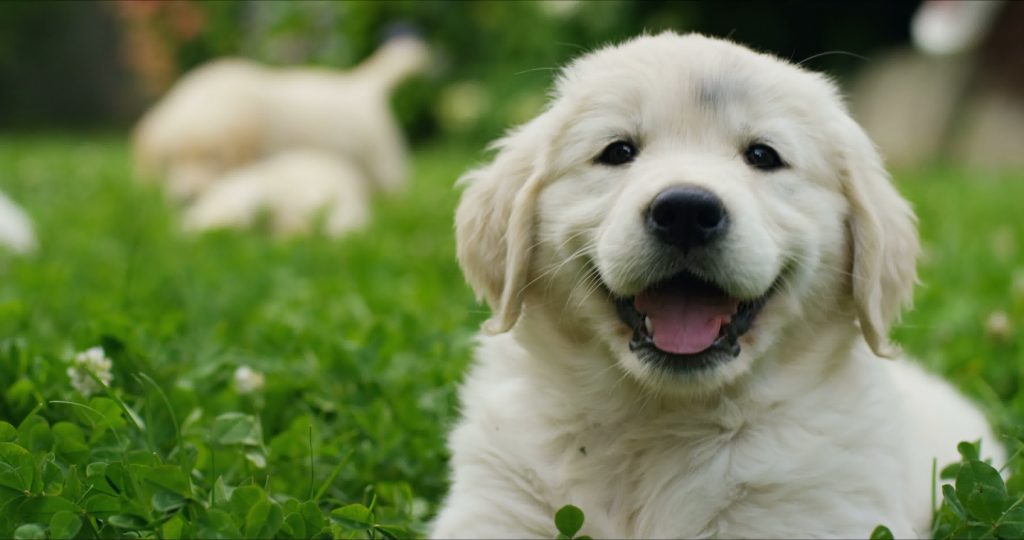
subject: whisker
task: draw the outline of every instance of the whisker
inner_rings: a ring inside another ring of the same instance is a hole
[[[870,58],[854,53],[848,51],[838,50],[833,50],[831,51],[827,51],[815,54],[795,63],[798,65],[802,65],[810,61],[821,57],[833,55],[840,55],[853,57],[865,61],[870,61]]]

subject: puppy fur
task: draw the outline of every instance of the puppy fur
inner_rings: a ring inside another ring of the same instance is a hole
[[[140,121],[134,133],[135,166],[140,177],[166,180],[169,193],[178,200],[189,200],[231,169],[287,149],[305,147],[333,153],[357,165],[373,190],[392,191],[402,188],[406,178],[406,151],[400,130],[387,102],[395,85],[427,66],[428,50],[418,38],[402,37],[390,40],[362,64],[347,72],[310,68],[273,68],[243,59],[219,59],[186,74]]]
[[[582,534],[610,538],[749,537],[865,537],[880,523],[900,537],[927,535],[931,521],[932,465],[956,461],[958,441],[983,439],[983,451],[999,465],[1004,456],[982,413],[949,385],[901,356],[887,338],[890,327],[911,298],[918,245],[914,213],[891,183],[875,147],[849,115],[833,82],[784,61],[719,39],[666,33],[638,38],[585,55],[563,70],[547,111],[497,142],[494,162],[467,173],[456,220],[459,261],[469,282],[495,313],[479,337],[476,359],[461,389],[461,418],[450,435],[451,489],[430,533],[433,538],[553,537],[553,513],[564,504],[575,504],[587,514]],[[738,299],[769,295],[751,330],[739,338],[740,355],[702,370],[675,371],[645,362],[628,347],[632,331],[616,314],[613,298],[633,296],[660,278],[684,270],[707,278]],[[675,256],[649,237],[642,217],[657,193],[679,184],[706,189],[721,198],[731,218],[729,234],[712,248]],[[744,149],[756,140],[773,146],[787,165],[779,170],[761,171],[744,162]],[[615,140],[632,140],[639,153],[629,164],[610,166],[595,160]]]
[[[323,232],[329,236],[338,237],[362,227],[369,221],[370,211],[366,182],[359,170],[345,159],[320,150],[296,149],[280,152],[270,157],[232,171],[206,189],[186,212],[184,220],[185,230],[191,232],[225,228],[248,228],[263,211],[268,215],[271,232],[279,236],[290,236],[307,233],[313,228],[316,216],[323,214]]]

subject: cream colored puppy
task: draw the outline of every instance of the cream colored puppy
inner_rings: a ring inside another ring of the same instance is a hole
[[[247,228],[262,214],[266,212],[272,232],[280,236],[288,236],[306,233],[313,229],[316,219],[322,217],[324,234],[336,237],[365,226],[370,216],[369,199],[365,180],[358,169],[345,159],[323,151],[301,149],[286,151],[230,172],[213,183],[187,210],[184,220],[185,230],[194,232],[223,228]]]
[[[37,245],[36,238],[31,220],[27,214],[15,203],[8,198],[4,193],[0,192],[0,245],[18,253],[26,253],[34,251]]]
[[[356,163],[374,190],[392,191],[403,187],[406,175],[406,154],[403,137],[389,107],[390,93],[398,83],[426,66],[428,55],[425,45],[414,37],[393,38],[356,68],[346,72],[309,68],[271,68],[243,59],[221,59],[191,71],[141,120],[135,131],[135,158],[140,176],[165,178],[171,195],[183,201],[195,196],[217,178],[234,168],[285,149],[307,147],[330,152]]]
[[[668,33],[634,40],[586,55],[563,70],[547,111],[498,142],[494,163],[468,173],[456,220],[459,259],[468,281],[495,310],[461,391],[462,417],[450,436],[452,488],[434,525],[431,537],[553,537],[553,512],[571,502],[587,514],[582,534],[610,538],[865,537],[880,523],[902,537],[927,535],[931,518],[931,464],[955,461],[958,441],[983,438],[983,448],[999,462],[1003,456],[981,412],[946,383],[899,356],[887,341],[888,328],[911,297],[918,246],[914,214],[892,185],[872,144],[845,109],[833,83],[787,62],[722,40]]]

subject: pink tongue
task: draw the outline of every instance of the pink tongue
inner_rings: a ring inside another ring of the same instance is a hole
[[[647,290],[635,297],[635,308],[650,319],[652,336],[655,346],[663,351],[675,354],[692,354],[700,352],[710,347],[717,337],[722,325],[727,323],[729,317],[736,312],[738,301],[722,295],[699,291],[671,290]]]

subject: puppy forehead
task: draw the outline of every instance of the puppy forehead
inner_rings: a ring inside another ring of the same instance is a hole
[[[769,55],[756,52],[728,41],[692,34],[682,36],[672,33],[664,33],[656,36],[643,36],[616,46],[604,48],[580,58],[564,70],[558,84],[556,95],[606,111],[640,111],[644,104],[673,102],[684,107],[691,106],[715,112],[739,105],[754,105],[765,103],[798,109],[816,106],[823,102],[835,102],[837,94],[834,85],[824,77]]]

